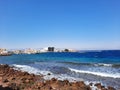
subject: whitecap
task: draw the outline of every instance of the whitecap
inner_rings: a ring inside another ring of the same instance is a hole
[[[45,75],[52,72],[47,71],[43,71],[33,67],[26,65],[21,65],[13,64],[14,68],[14,69],[24,71],[30,73],[36,74],[37,75],[41,75],[39,74]]]
[[[53,74],[52,72],[44,70],[40,70],[36,68],[26,65],[20,65],[14,64],[13,63],[14,69],[23,71],[37,75],[43,75],[43,77],[45,80],[49,80],[53,78],[57,78],[59,80],[69,80],[70,82],[79,81],[83,81],[83,79],[79,78],[72,77],[67,75],[68,74]],[[50,75],[47,74],[50,73]]]
[[[110,67],[114,64],[109,64],[101,63],[97,63],[99,64],[94,64],[94,66],[101,66]]]
[[[80,70],[69,68],[70,70],[78,73],[84,73],[91,74],[104,77],[109,77],[116,78],[120,78],[120,74],[119,73],[117,74],[112,74],[111,72],[111,74],[99,72],[95,72],[89,71]]]

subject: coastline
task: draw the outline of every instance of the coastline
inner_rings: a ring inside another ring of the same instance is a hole
[[[43,76],[44,75],[40,75],[30,74],[28,72],[24,72],[19,70],[15,70],[14,67],[12,67],[8,65],[0,65],[0,90],[97,90],[95,89],[102,90],[117,90],[111,86],[106,87],[101,85],[101,83],[97,83],[93,85],[93,83],[89,83],[87,86],[84,82],[85,81],[80,81],[70,82],[67,80],[58,80],[54,78],[53,78],[50,80],[45,80]]]

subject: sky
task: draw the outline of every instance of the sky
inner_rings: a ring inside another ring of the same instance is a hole
[[[83,49],[120,49],[120,0],[0,0],[0,47],[3,48],[41,48],[45,47],[52,46],[59,48],[64,48]]]

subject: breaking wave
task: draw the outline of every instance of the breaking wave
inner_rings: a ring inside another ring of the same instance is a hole
[[[43,75],[45,80],[49,80],[53,78],[57,78],[59,80],[66,80],[66,79],[70,81],[70,82],[77,81],[83,81],[83,79],[79,78],[72,77],[67,75],[68,74],[53,74],[52,72],[43,70],[40,70],[36,68],[26,65],[20,65],[14,64],[11,66],[14,66],[14,69],[23,71],[37,75]],[[50,75],[48,75],[49,72]]]
[[[120,65],[120,64],[112,64],[100,63],[85,63],[73,62],[59,62],[61,63],[73,65],[81,65],[94,66],[98,66],[111,67],[116,67],[117,68],[118,67],[119,69]]]
[[[78,73],[84,73],[91,74],[104,77],[109,77],[116,78],[120,78],[120,74],[112,74],[111,72],[111,74],[99,72],[95,72],[89,71],[80,70],[69,68],[71,71]]]
[[[24,71],[30,73],[36,74],[37,75],[41,75],[39,74],[45,75],[52,72],[47,71],[43,71],[33,67],[26,65],[21,65],[13,64],[14,68],[14,69]]]

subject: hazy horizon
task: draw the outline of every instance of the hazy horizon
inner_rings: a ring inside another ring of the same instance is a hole
[[[120,4],[119,6],[120,1],[118,0],[99,0],[101,1],[93,0],[74,0],[76,1],[70,0],[35,0],[37,1],[29,0],[9,0],[1,0],[0,3],[0,48],[6,48],[10,49],[21,48],[42,48],[52,46],[58,48],[69,48],[83,50],[100,50],[119,49],[120,51]]]
[[[101,51],[101,50],[120,50],[120,49],[117,49],[117,48],[99,48],[97,49],[97,48],[68,48],[68,47],[60,48],[60,47],[54,47],[55,49],[61,49],[62,50],[62,49],[72,49],[72,50],[78,50],[78,51],[89,51],[89,50],[93,50],[94,51],[95,50],[95,51],[99,51],[100,50]],[[38,48],[34,48],[34,47],[24,47],[24,48],[6,48],[6,47],[2,47],[3,49],[7,49],[7,50],[25,50],[25,49],[36,49],[37,50],[37,49],[44,49],[44,48],[48,48],[48,47],[38,47]],[[52,46],[53,47],[53,46]],[[0,48],[1,48],[1,47]]]

